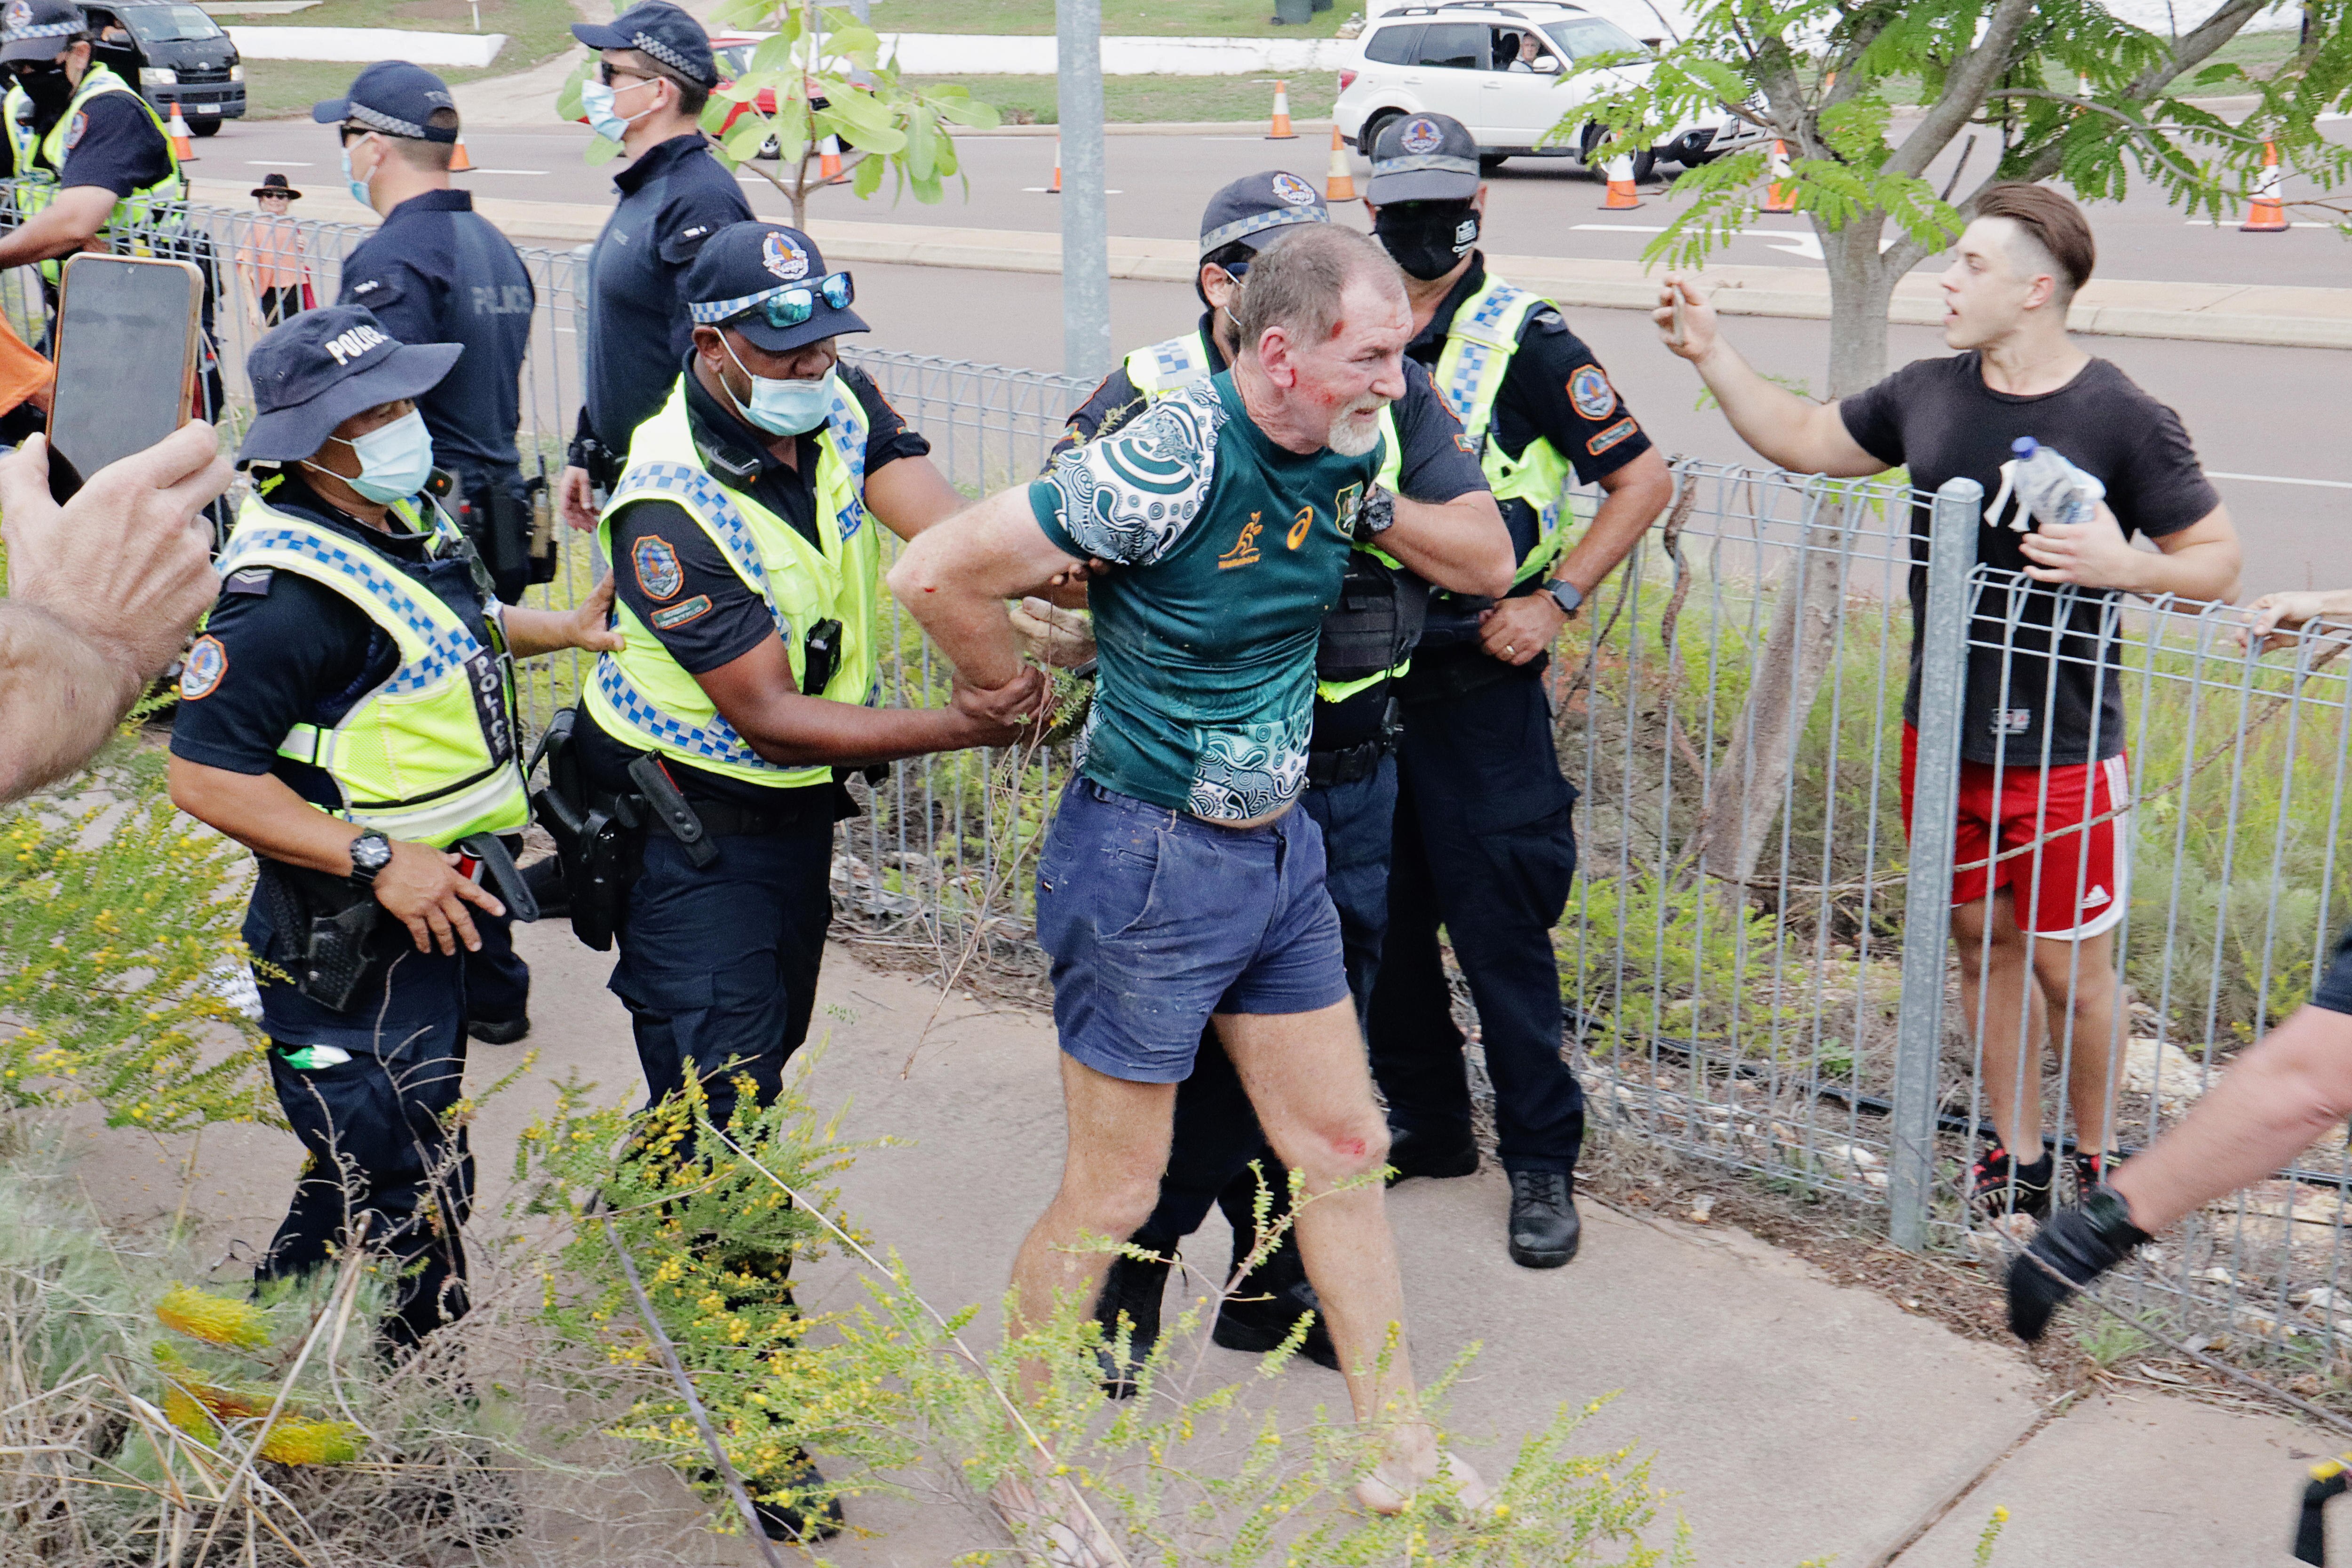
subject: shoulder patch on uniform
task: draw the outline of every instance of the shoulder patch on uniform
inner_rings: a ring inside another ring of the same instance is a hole
[[[227,659],[225,647],[214,636],[206,635],[196,639],[184,658],[179,684],[179,695],[184,701],[200,700],[217,688],[226,673]]]
[[[224,582],[223,592],[229,595],[264,596],[269,593],[274,578],[274,567],[249,567],[230,574]]]
[[[1588,440],[1586,444],[1589,455],[1599,456],[1638,433],[1638,426],[1633,418],[1627,417],[1608,427]]]
[[[75,149],[87,132],[89,121],[88,110],[78,110],[68,127],[64,143],[65,149],[69,152]]]
[[[699,595],[656,611],[648,618],[654,629],[665,631],[677,628],[697,619],[712,609],[712,602],[708,595]]]
[[[1617,396],[1603,370],[1596,363],[1589,363],[1578,368],[1568,382],[1567,390],[1572,405],[1578,413],[1588,419],[1597,420],[1604,418],[1617,407]]]
[[[1465,433],[1457,429],[1454,435],[1453,439],[1460,451],[1474,457],[1477,455],[1477,446]]]
[[[632,563],[640,589],[651,598],[663,601],[676,595],[683,586],[683,570],[675,549],[659,534],[647,534],[637,538],[632,549]]]

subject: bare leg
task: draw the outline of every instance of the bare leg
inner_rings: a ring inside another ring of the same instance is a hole
[[[1068,1127],[1065,1168],[1059,1190],[1024,1241],[1014,1262],[1012,1279],[1017,1289],[1015,1333],[1052,1319],[1057,1292],[1080,1294],[1090,1310],[1110,1259],[1108,1252],[1081,1249],[1086,1239],[1124,1239],[1143,1224],[1154,1206],[1170,1145],[1175,1085],[1129,1082],[1108,1077],[1065,1054],[1060,1058]]]
[[[1402,1300],[1397,1257],[1378,1174],[1386,1163],[1389,1131],[1374,1101],[1353,1005],[1346,1000],[1317,1012],[1287,1015],[1221,1015],[1214,1020],[1278,1158],[1304,1179],[1307,1199],[1296,1210],[1298,1239],[1308,1276],[1320,1298],[1360,1424],[1393,1417],[1387,1458],[1358,1492],[1360,1501],[1381,1511],[1393,1511],[1414,1487],[1451,1465],[1467,1500],[1484,1496],[1475,1473],[1438,1451],[1433,1431],[1421,1416],[1402,1330]]]
[[[2087,1154],[2106,1152],[2111,1146],[2112,1092],[2116,1052],[2116,1027],[2119,987],[2113,963],[2113,931],[2075,942],[2041,939],[2033,942],[2032,965],[2040,992],[2047,1000],[2048,1037],[2068,1052],[2068,1091],[2080,1150]]]
[[[2352,1111],[2352,1016],[2306,1005],[2240,1058],[2176,1128],[2116,1169],[2112,1184],[2127,1200],[2133,1225],[2153,1235],[2203,1205],[2272,1174]]]
[[[1953,907],[1952,928],[1959,962],[1963,1009],[1971,1035],[1981,1040],[1981,1079],[1989,1114],[2004,1146],[2019,1163],[2032,1164],[2042,1157],[2039,1087],[2040,1045],[2029,1009],[2030,974],[2024,937],[2015,921],[2013,899],[2008,889],[2000,889],[1990,900]]]

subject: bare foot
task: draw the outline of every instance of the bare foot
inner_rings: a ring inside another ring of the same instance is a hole
[[[1394,1457],[1384,1460],[1354,1489],[1357,1501],[1370,1512],[1384,1515],[1399,1514],[1416,1492],[1432,1483],[1433,1477],[1413,1477],[1410,1461]],[[1493,1506],[1493,1492],[1467,1462],[1447,1451],[1437,1455],[1435,1476],[1452,1486],[1452,1493],[1444,1505],[1450,1510],[1465,1516],[1484,1513]]]
[[[1016,1546],[1032,1568],[1129,1568],[1129,1559],[1088,1510],[1068,1480],[1056,1477],[1025,1479],[1017,1475],[1005,1477],[990,1492],[988,1500],[1013,1536]]]

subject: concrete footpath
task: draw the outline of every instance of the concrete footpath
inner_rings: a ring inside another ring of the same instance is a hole
[[[1406,1272],[1414,1361],[1433,1371],[1471,1343],[1484,1346],[1449,1415],[1476,1460],[1499,1470],[1512,1441],[1548,1424],[1560,1405],[1616,1395],[1583,1429],[1583,1449],[1654,1452],[1654,1480],[1668,1492],[1658,1542],[1680,1514],[1706,1568],[1779,1568],[1830,1557],[1842,1568],[1963,1568],[1996,1505],[2011,1516],[1995,1563],[2183,1568],[2284,1563],[2305,1465],[2344,1443],[2283,1417],[2230,1411],[2136,1385],[2047,1414],[2048,1385],[2012,1349],[1968,1341],[1873,1292],[1837,1287],[1807,1264],[1736,1230],[1633,1215],[1588,1200],[1583,1253],[1567,1270],[1517,1269],[1503,1254],[1506,1185],[1492,1168],[1469,1180],[1408,1183],[1390,1198]],[[898,1141],[862,1155],[842,1185],[848,1215],[881,1247],[903,1253],[919,1287],[942,1309],[983,1301],[990,1324],[1016,1242],[1055,1185],[1063,1134],[1051,1021],[1023,1009],[990,1009],[862,965],[839,948],[829,955],[816,1028],[826,1043],[810,1081],[818,1106],[846,1104],[845,1136]],[[516,1131],[551,1103],[553,1080],[576,1073],[619,1103],[639,1092],[625,1015],[603,985],[611,964],[551,922],[518,932],[535,971],[534,1034],[526,1047],[475,1048],[469,1086],[479,1089],[536,1050],[527,1079],[486,1104],[473,1129],[484,1184],[478,1226],[495,1226],[509,1187]],[[299,1156],[291,1136],[254,1129],[215,1129],[195,1144],[80,1126],[82,1179],[109,1212],[127,1222],[199,1215],[204,1257],[252,1256],[281,1215]],[[865,1500],[856,1518],[880,1538],[838,1543],[830,1560],[873,1568],[933,1568],[989,1542],[969,1510]],[[1244,1397],[1269,1401],[1294,1423],[1346,1405],[1338,1376],[1303,1363]],[[701,1535],[682,1489],[657,1476],[679,1510],[669,1549],[713,1564],[755,1562],[745,1542]],[[851,1300],[856,1288],[837,1260],[807,1270],[804,1300],[816,1307]],[[1223,1271],[1231,1241],[1214,1215],[1192,1249],[1200,1268]],[[1204,1371],[1225,1381],[1248,1378],[1255,1359],[1202,1345]]]

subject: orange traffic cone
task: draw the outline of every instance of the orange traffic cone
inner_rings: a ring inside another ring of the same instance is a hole
[[[1769,158],[1770,183],[1766,198],[1760,208],[1761,212],[1780,214],[1795,212],[1796,205],[1792,173],[1784,141],[1776,138],[1772,143]]]
[[[2262,174],[2245,220],[2240,226],[2241,232],[2279,232],[2288,230],[2292,226],[2283,211],[2282,176],[2275,143],[2266,141]]]
[[[173,100],[167,132],[175,157],[184,163],[194,159],[192,132],[178,101]]]
[[[1046,194],[1062,195],[1062,167],[1061,146],[1057,137],[1055,145],[1055,153],[1053,177]]]
[[[837,137],[829,134],[822,140],[820,153],[820,179],[824,184],[829,184],[841,182],[843,175],[843,162]]]
[[[456,140],[448,172],[456,173],[471,171],[474,166],[467,151],[463,137],[461,133]]]
[[[1335,124],[1332,132],[1331,150],[1326,193],[1327,204],[1357,200],[1357,195],[1342,135]]]
[[[1633,159],[1629,156],[1622,156],[1610,162],[1606,166],[1607,195],[1601,205],[1603,210],[1628,210],[1643,205],[1637,192]]]
[[[1277,79],[1275,91],[1271,129],[1265,139],[1272,140],[1297,139],[1292,128],[1287,100],[1286,80]]]

